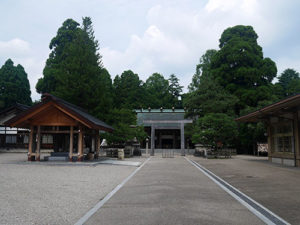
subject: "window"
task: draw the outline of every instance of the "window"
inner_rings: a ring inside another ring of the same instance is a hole
[[[17,137],[14,135],[6,135],[6,143],[8,143],[12,144],[17,143]]]
[[[45,144],[53,144],[53,136],[51,135],[42,135],[42,143]]]
[[[293,128],[291,120],[290,122],[284,122],[272,125],[272,147],[273,151],[278,152],[292,152],[294,151],[293,134]]]

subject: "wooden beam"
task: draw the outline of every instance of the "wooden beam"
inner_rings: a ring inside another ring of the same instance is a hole
[[[29,139],[28,150],[28,161],[31,161],[32,152],[33,144],[33,140],[34,126],[31,126],[30,129]]]
[[[82,161],[83,159],[83,127],[81,126],[79,127],[78,140],[78,161]]]
[[[11,123],[10,126],[13,127],[20,127],[19,124],[23,122],[21,121],[25,121],[29,119],[30,118],[43,110],[53,104],[54,103],[48,102],[46,104],[42,105],[37,108],[33,107],[29,109],[30,112],[23,116],[22,112],[21,114],[17,116],[18,118],[18,119]]]
[[[74,132],[73,126],[70,126],[70,140],[69,144],[70,142],[69,151],[69,159],[72,163],[73,149],[73,130]]]
[[[68,111],[64,109],[64,108],[57,104],[55,104],[56,109],[57,108],[72,118],[78,121],[89,128],[92,128],[90,124],[86,123],[86,122],[79,118],[75,115],[74,115]]]
[[[40,132],[43,134],[70,134],[70,131],[66,130],[61,131],[57,130],[45,130]],[[73,134],[79,133],[78,132],[77,130],[73,130]],[[73,127],[72,125],[71,127]]]
[[[37,141],[36,156],[36,161],[40,161],[40,154],[41,138],[41,131],[40,133],[41,129],[41,126],[38,126],[37,129],[37,137],[36,135]]]

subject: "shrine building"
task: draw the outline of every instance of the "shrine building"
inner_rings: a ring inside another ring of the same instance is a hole
[[[148,109],[141,109],[135,110],[137,117],[137,124],[144,126],[146,132],[150,138],[150,142],[151,154],[153,154],[156,149],[181,149],[181,153],[184,154],[186,148],[188,148],[189,141],[185,136],[185,125],[194,122],[190,119],[185,119],[185,109],[162,109]]]

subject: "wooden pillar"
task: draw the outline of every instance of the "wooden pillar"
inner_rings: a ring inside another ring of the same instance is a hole
[[[162,149],[162,136],[161,138],[162,135],[160,131],[158,136],[159,138],[159,148]]]
[[[82,161],[83,159],[83,129],[80,125],[79,127],[78,138],[78,161]]]
[[[272,159],[272,152],[276,151],[274,150],[276,149],[271,149],[276,146],[272,146],[272,139],[271,126],[271,122],[270,120],[266,122],[267,129],[268,141],[268,159],[271,163]]]
[[[180,131],[181,135],[181,155],[184,156],[185,154],[185,145],[184,130],[184,123],[181,123],[181,133]]]
[[[33,144],[33,140],[34,126],[31,126],[30,129],[29,139],[28,146],[28,161],[31,161],[32,154]]]
[[[96,138],[97,136],[96,143],[96,152],[95,157],[96,159],[99,158],[100,149],[101,141],[99,133],[99,131],[97,131],[97,133]]]
[[[4,138],[4,142],[3,143],[5,148],[7,146],[6,139],[6,131],[7,127],[5,125],[5,131]]]
[[[153,123],[151,126],[151,155],[154,156],[155,141],[155,129]]]
[[[73,135],[74,137],[73,132],[74,134],[73,130],[73,126],[70,126],[70,139],[69,144],[70,142],[69,147],[69,161],[72,162],[73,152]]]
[[[93,133],[92,138],[91,143],[92,141],[91,146],[91,150],[94,154],[95,153],[96,145],[96,140],[94,139],[96,139],[94,134]]]
[[[174,130],[173,129],[174,134],[173,135],[173,149],[177,148],[176,147],[176,135]]]
[[[294,128],[293,130],[294,138],[293,136],[294,140],[294,153],[295,167],[299,166],[299,149],[300,145],[299,140],[299,124],[298,113],[297,110],[294,114],[294,118],[293,123],[294,121],[293,128]]]
[[[40,161],[40,154],[41,138],[41,127],[42,126],[38,125],[37,130],[37,136],[36,134],[37,142],[36,154],[35,158],[36,156],[36,161]]]
[[[148,150],[149,140],[150,139],[146,138],[146,154],[148,157]]]

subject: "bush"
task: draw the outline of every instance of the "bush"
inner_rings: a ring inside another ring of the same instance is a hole
[[[229,146],[232,145],[238,133],[237,129],[237,125],[233,118],[223,113],[209,113],[202,117],[197,120],[195,126],[194,133],[192,137],[193,143],[199,143],[213,148],[217,148],[217,143],[220,142],[225,146]]]

